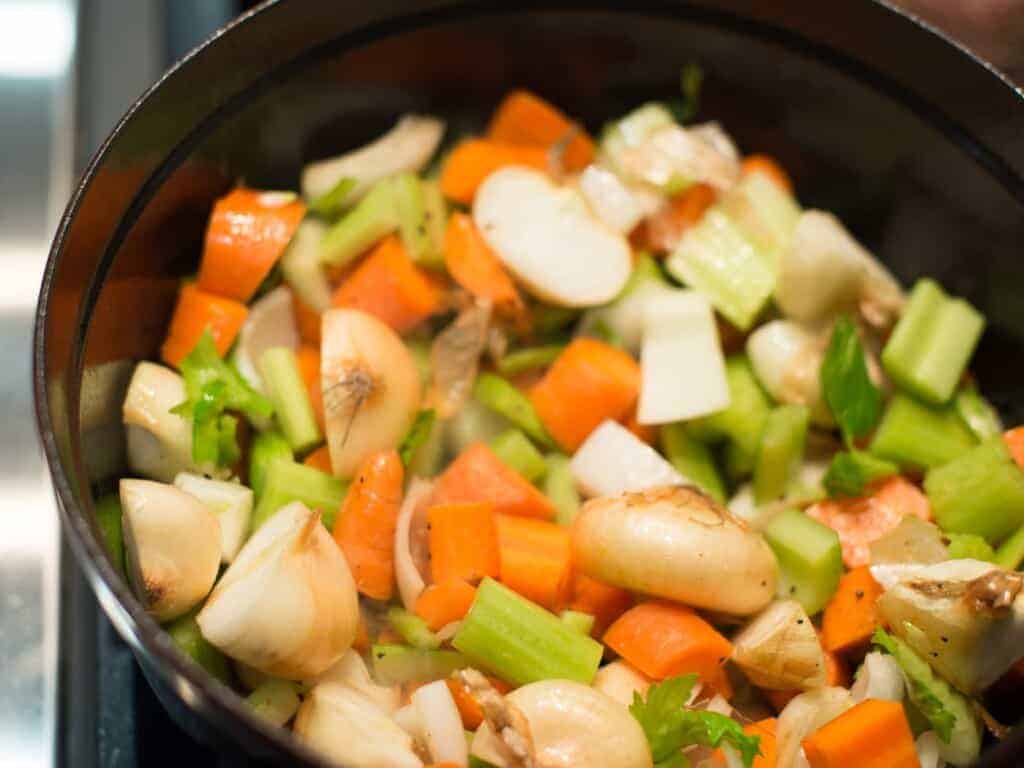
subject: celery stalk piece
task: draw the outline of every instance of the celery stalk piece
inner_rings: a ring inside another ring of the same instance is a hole
[[[548,345],[519,349],[505,355],[497,363],[498,372],[505,376],[513,376],[528,371],[549,366],[564,351],[565,345]]]
[[[941,404],[949,401],[981,336],[985,323],[983,316],[965,300],[950,298],[935,281],[925,278],[915,284],[902,315],[882,352],[881,360],[885,371],[897,384],[921,399],[934,404]]]
[[[259,365],[264,385],[275,408],[275,417],[285,437],[296,453],[303,453],[314,447],[323,440],[309,397],[307,388],[302,378],[294,351],[286,347],[274,347],[264,351],[259,360]]]
[[[256,531],[261,525],[282,507],[294,501],[300,501],[312,510],[319,510],[324,525],[331,531],[336,516],[347,492],[348,485],[340,479],[319,470],[289,460],[273,459],[266,469],[263,491],[252,516],[252,532]]]
[[[429,226],[426,196],[423,183],[414,173],[405,173],[393,178],[395,202],[400,237],[410,257],[416,262],[422,265],[435,267],[443,265],[443,254],[440,241],[434,239],[435,234]]]
[[[560,620],[567,626],[575,631],[588,636],[590,635],[594,625],[595,617],[588,613],[571,610],[564,610],[560,615]]]
[[[542,455],[521,430],[513,428],[505,431],[491,440],[489,444],[493,452],[506,464],[517,471],[532,483],[536,483],[543,478],[547,471],[547,466]]]
[[[394,184],[389,178],[377,183],[356,206],[328,230],[320,245],[320,258],[323,263],[340,267],[349,263],[379,240],[397,230],[399,222]]]
[[[553,453],[545,456],[546,472],[542,488],[545,494],[556,507],[556,521],[559,525],[568,526],[572,524],[580,508],[580,497],[571,470],[571,462],[569,458],[561,454]]]
[[[471,397],[464,404],[458,413],[445,423],[445,435],[448,451],[457,455],[474,442],[488,442],[514,425],[506,418],[487,407],[475,398]]]
[[[973,386],[968,386],[957,393],[954,399],[954,406],[957,412],[978,440],[983,440],[1003,434],[1004,427],[997,411]]]
[[[948,549],[948,556],[950,560],[963,559],[970,559],[994,563],[996,555],[991,545],[983,538],[975,534],[950,533],[946,535],[949,540]]]
[[[407,643],[415,648],[428,649],[438,649],[442,641],[429,628],[423,619],[399,606],[390,606],[387,612],[387,618],[392,627]]]
[[[717,310],[740,330],[748,330],[771,296],[775,285],[775,272],[770,258],[762,253],[752,244],[720,209],[713,208],[704,214],[699,224],[688,232],[666,262],[668,272],[687,285],[703,293]]]
[[[545,447],[554,447],[554,443],[526,395],[506,380],[494,374],[484,373],[478,377],[474,387],[474,397],[481,403],[507,419],[541,445]]]
[[[1000,544],[995,553],[994,564],[1006,570],[1018,570],[1024,560],[1024,526],[1023,525]]]
[[[203,637],[195,618],[197,610],[181,616],[165,626],[165,629],[179,649],[211,675],[226,685],[231,685],[232,674],[228,660],[220,651]]]
[[[937,523],[945,531],[953,533],[972,533],[984,537],[991,545],[996,545],[1024,524],[1024,474],[1014,461],[1000,437],[987,440],[946,464],[930,470],[925,477],[924,486]]]
[[[857,497],[863,495],[865,488],[873,482],[899,473],[899,467],[894,463],[859,450],[854,450],[847,452],[839,452],[833,456],[823,479],[823,484],[830,497]]]
[[[780,574],[778,593],[780,597],[794,599],[801,603],[808,614],[812,616],[822,609],[836,591],[843,569],[839,537],[835,531],[797,510],[787,510],[776,515],[763,530],[765,540],[773,550],[778,561]]]
[[[302,302],[316,312],[324,312],[330,307],[331,297],[331,288],[320,258],[320,246],[327,232],[327,226],[321,221],[311,218],[306,218],[299,225],[281,260],[281,269],[284,280]]]
[[[371,656],[375,682],[382,685],[393,685],[414,682],[427,682],[447,678],[454,671],[468,667],[472,664],[463,654],[455,651],[415,648],[403,645],[379,644],[371,647]]]
[[[441,191],[439,182],[435,179],[428,179],[420,181],[424,200],[425,221],[428,234],[433,245],[432,257],[424,262],[427,266],[443,268],[444,264],[444,238],[448,220],[448,211],[447,204]]]
[[[739,230],[763,253],[768,255],[774,265],[778,262],[780,252],[788,246],[800,216],[801,209],[791,194],[761,172],[744,175],[739,183],[722,200],[722,208]]]
[[[98,528],[112,565],[118,574],[125,576],[125,568],[124,545],[122,526],[122,509],[119,494],[111,493],[103,496],[96,500],[94,506]]]
[[[328,218],[334,218],[344,210],[346,200],[359,182],[353,177],[343,176],[330,188],[309,202],[308,210],[316,215]]]
[[[890,402],[876,431],[870,446],[870,452],[878,457],[895,462],[904,468],[925,469],[947,463],[971,448],[975,443],[974,437],[953,409],[932,407],[902,394],[896,394]]]
[[[291,447],[286,439],[277,430],[267,430],[256,435],[251,445],[250,450],[248,480],[250,486],[253,490],[257,504],[263,492],[268,468],[271,462],[278,459],[282,459],[291,462],[294,457]]]
[[[755,501],[760,504],[779,499],[785,496],[794,477],[802,464],[809,421],[809,411],[805,405],[781,405],[772,410],[766,419],[753,472],[753,486]]]
[[[256,714],[279,727],[284,726],[296,713],[300,705],[299,688],[298,684],[292,681],[275,678],[271,678],[262,683],[246,697],[246,702]]]
[[[557,617],[490,578],[481,582],[472,606],[452,641],[453,646],[464,654],[472,663],[517,686],[545,679],[565,679],[590,684],[599,666],[603,651],[601,644],[569,627]]]
[[[699,488],[720,503],[725,503],[726,497],[725,487],[710,447],[689,434],[683,423],[663,425],[660,431],[659,439],[662,452],[681,475],[693,481]]]

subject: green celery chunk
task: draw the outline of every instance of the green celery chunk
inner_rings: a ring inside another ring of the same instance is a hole
[[[534,330],[539,337],[544,339],[559,335],[580,318],[581,314],[580,310],[575,308],[554,306],[546,304],[538,303],[530,306],[530,313],[534,321]]]
[[[572,524],[580,508],[581,500],[571,470],[571,463],[569,458],[562,454],[552,453],[545,456],[546,472],[542,487],[543,492],[549,498],[556,508],[556,522],[560,525],[567,526]]]
[[[1003,434],[1004,427],[996,409],[972,386],[959,390],[954,399],[954,406],[957,412],[978,440],[983,440]]]
[[[294,292],[296,298],[312,309],[320,311],[329,307],[331,298],[331,287],[319,255],[320,245],[327,231],[327,225],[319,219],[307,217],[300,223],[280,260],[280,267],[284,280]]]
[[[297,683],[287,680],[272,678],[262,683],[246,697],[246,702],[256,714],[277,726],[284,726],[297,712],[301,702],[299,695],[299,687]]]
[[[787,510],[776,515],[763,530],[764,538],[775,554],[779,564],[779,583],[778,592],[781,597],[796,599],[811,617],[821,610],[836,591],[843,569],[840,541],[835,531],[797,510]]]
[[[1024,472],[1016,465],[1002,439],[998,437],[987,440],[946,464],[930,470],[925,477],[924,486],[937,523],[945,532],[978,534],[993,545],[997,545],[1024,524]]]
[[[973,559],[990,562],[994,562],[996,555],[991,545],[982,537],[975,534],[950,533],[946,535],[949,539],[948,552],[949,560],[962,559]]]
[[[760,443],[753,471],[753,489],[756,503],[761,504],[784,497],[802,463],[809,421],[808,407],[801,405],[783,405],[775,408],[770,412],[761,435]]]
[[[394,630],[410,645],[415,648],[428,649],[436,649],[440,647],[441,642],[435,633],[431,631],[423,619],[399,606],[390,606],[387,612],[388,620]]]
[[[437,475],[443,466],[445,458],[445,424],[435,418],[430,425],[429,431],[425,439],[412,454],[407,466],[408,476],[428,478]]]
[[[915,284],[905,308],[882,353],[881,360],[886,373],[900,386],[925,401],[935,404],[947,403],[952,396],[982,333],[985,323],[984,317],[966,301],[949,297],[935,281],[923,277]]]
[[[718,502],[725,503],[726,497],[726,490],[710,447],[690,434],[683,423],[675,423],[662,426],[659,432],[660,447],[667,460],[687,479]]]
[[[929,406],[902,394],[896,394],[890,402],[876,431],[870,446],[870,452],[876,456],[895,462],[904,468],[925,469],[947,463],[970,449],[976,442],[973,436],[953,409]]]
[[[584,635],[590,635],[594,625],[595,617],[588,613],[571,610],[564,610],[560,615],[560,620],[570,628]]]
[[[275,410],[275,417],[282,432],[295,453],[304,453],[319,444],[323,439],[310,401],[307,388],[302,378],[294,351],[286,346],[266,349],[260,357],[259,364],[261,376]]]
[[[271,462],[278,459],[292,461],[294,457],[291,447],[283,435],[275,430],[267,430],[256,434],[250,448],[248,483],[253,490],[257,503],[262,494],[266,478],[267,470]]]
[[[603,652],[601,644],[569,627],[557,617],[490,578],[485,578],[479,586],[473,603],[451,643],[474,664],[517,686],[545,679],[565,679],[590,684],[597,671]]]
[[[995,553],[994,564],[1006,570],[1018,570],[1024,560],[1024,526],[1022,526],[1000,544]]]
[[[116,492],[102,496],[96,500],[94,506],[98,527],[112,565],[117,573],[125,576],[125,559],[122,526],[122,516],[123,512],[119,496]]]
[[[690,230],[666,261],[666,268],[671,275],[705,295],[716,309],[740,330],[748,330],[767,303],[775,289],[775,271],[770,257],[762,253],[719,208],[715,207],[706,212],[699,223]]]
[[[854,450],[847,452],[838,452],[832,458],[823,480],[823,485],[831,498],[858,497],[864,494],[865,489],[873,482],[899,473],[899,467],[894,463],[859,450]]]
[[[403,645],[379,644],[371,647],[371,656],[374,678],[381,685],[393,685],[414,682],[426,682],[447,678],[454,671],[471,666],[471,662],[461,653],[455,651],[415,648]]]
[[[780,253],[788,246],[801,214],[801,210],[793,195],[763,173],[751,173],[743,176],[722,200],[722,208],[745,236],[762,252],[769,255],[773,263],[777,263]]]
[[[434,409],[426,409],[418,412],[411,426],[399,446],[398,452],[403,464],[408,467],[419,450],[431,437],[436,419],[436,415]]]
[[[537,347],[525,348],[511,352],[502,357],[497,366],[498,371],[504,376],[513,376],[528,371],[549,366],[561,353],[565,349],[564,345],[547,345]]]
[[[508,419],[492,410],[472,396],[465,402],[463,406],[446,424],[446,438],[452,453],[457,454],[475,442],[488,442],[513,426]]]
[[[195,617],[198,610],[183,615],[163,627],[179,649],[212,676],[227,685],[231,684],[232,674],[228,660],[220,651],[203,637]]]
[[[338,267],[345,266],[379,240],[395,231],[399,225],[394,184],[390,178],[377,183],[356,206],[328,230],[320,245],[321,262]]]
[[[276,459],[267,466],[263,491],[253,513],[251,531],[255,532],[264,522],[285,505],[298,500],[310,509],[320,511],[323,523],[330,531],[333,527],[334,520],[346,495],[348,484],[340,479],[319,470],[288,460]]]
[[[344,209],[345,200],[358,183],[357,179],[350,177],[342,177],[335,185],[309,203],[308,210],[316,215],[328,218],[333,218],[340,214]]]
[[[493,452],[506,464],[517,471],[531,483],[535,483],[542,479],[547,471],[547,465],[542,455],[521,430],[513,428],[501,433],[490,441],[489,445]]]
[[[423,182],[414,174],[409,172],[398,175],[393,179],[395,202],[400,236],[407,252],[413,261],[426,266],[443,266],[443,254],[440,241],[434,239],[435,232],[429,226],[426,195]]]
[[[474,396],[478,401],[507,419],[541,445],[545,447],[555,447],[552,440],[528,398],[508,381],[494,374],[482,373],[478,377],[474,387]]]
[[[434,179],[421,180],[421,187],[424,201],[425,219],[426,228],[433,244],[433,251],[431,257],[423,262],[428,266],[444,268],[444,253],[443,244],[448,221],[448,208],[438,181]]]

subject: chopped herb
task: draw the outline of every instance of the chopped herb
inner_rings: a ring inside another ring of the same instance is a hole
[[[864,352],[854,323],[844,315],[837,321],[821,367],[821,379],[823,395],[839,427],[848,446],[852,447],[853,441],[867,434],[877,423],[881,410],[882,398],[881,393],[869,376]]]
[[[899,473],[899,468],[896,464],[862,451],[852,450],[848,452],[839,452],[834,455],[823,479],[823,484],[830,497],[857,497],[863,495],[865,488],[873,482]]]

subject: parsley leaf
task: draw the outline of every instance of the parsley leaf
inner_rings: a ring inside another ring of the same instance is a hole
[[[429,437],[434,424],[436,415],[434,409],[425,409],[418,412],[413,423],[403,439],[398,449],[399,455],[404,466],[408,466],[419,448]]]
[[[683,66],[680,72],[680,85],[681,97],[668,101],[667,105],[675,118],[679,123],[684,125],[691,122],[695,117],[699,108],[700,96],[704,75],[703,70],[697,63],[691,62]]]
[[[746,735],[738,722],[722,714],[710,711],[688,710],[683,713],[682,723],[684,730],[684,746],[692,744],[709,747],[717,747],[727,744],[738,750],[745,766],[749,768],[760,753],[760,737]]]
[[[865,488],[874,481],[897,474],[900,468],[895,464],[862,451],[837,452],[833,457],[823,480],[823,484],[830,497],[857,497],[863,495]]]
[[[853,441],[867,434],[876,424],[880,414],[882,402],[881,393],[869,377],[864,352],[854,324],[848,317],[843,316],[837,321],[822,363],[820,374],[823,396],[839,426],[848,446],[852,446]]]

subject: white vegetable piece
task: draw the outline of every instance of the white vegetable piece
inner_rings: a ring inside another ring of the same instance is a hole
[[[315,750],[347,768],[422,768],[423,762],[413,751],[413,738],[370,699],[347,685],[326,681],[314,687],[299,709],[293,727],[295,734]]]
[[[358,601],[355,584],[344,556],[320,520],[320,515],[296,501],[280,509],[253,534],[218,583],[196,618],[203,637],[229,656],[270,675],[298,681],[316,677],[336,663],[351,646],[359,620]]]
[[[631,180],[648,183],[662,190],[678,180],[707,183],[719,190],[727,190],[738,181],[740,173],[739,158],[722,151],[723,147],[717,136],[710,135],[706,129],[695,130],[672,124],[655,129],[637,146],[624,149],[619,155],[619,167],[625,177]]]
[[[603,133],[600,145],[600,159],[618,173],[622,172],[620,161],[625,151],[640,146],[655,131],[668,126],[676,125],[675,119],[671,112],[663,103],[649,102],[635,109],[611,125],[609,129]]]
[[[439,145],[445,131],[445,123],[436,117],[411,114],[402,117],[390,131],[368,145],[340,156],[312,163],[303,168],[301,180],[302,195],[309,201],[329,191],[344,178],[353,178],[358,182],[344,200],[346,206],[357,201],[379,180],[407,171],[417,172],[424,168]]]
[[[778,690],[806,690],[823,687],[827,683],[824,653],[812,623],[799,602],[792,600],[781,600],[775,602],[751,620],[733,639],[733,660],[744,672],[751,682],[762,688]]]
[[[725,374],[725,365],[712,308],[706,298],[694,291],[675,291],[649,298],[645,307],[643,347],[641,357],[641,389],[638,408],[638,423],[643,424],[665,424],[710,414],[727,408],[730,403],[730,393]]]
[[[195,497],[171,485],[146,480],[122,479],[120,483],[120,498],[123,510],[123,529],[131,582],[136,594],[148,612],[159,621],[169,621],[189,611],[208,594],[215,581],[221,557],[220,527],[216,517]]]
[[[809,409],[812,422],[821,426],[831,426],[833,422],[830,411],[821,394],[820,369],[829,336],[810,332],[796,323],[784,320],[773,320],[759,327],[748,337],[746,348],[754,373],[762,385],[773,398],[784,403],[806,405]]]
[[[411,695],[411,705],[418,710],[423,738],[433,763],[453,763],[459,766],[466,766],[468,762],[468,747],[462,725],[460,714],[448,687],[443,679],[420,687]]]
[[[643,338],[645,308],[652,298],[674,292],[652,259],[646,258],[638,260],[622,293],[610,304],[589,309],[584,313],[579,325],[579,332],[584,335],[595,335],[597,329],[603,327],[617,335],[624,348],[636,357],[640,354]]]
[[[780,714],[777,723],[777,764],[779,768],[794,768],[799,765],[802,758],[801,741],[819,728],[842,714],[854,705],[850,692],[846,688],[836,687],[826,687],[798,695],[789,702]]]
[[[653,448],[642,441],[620,424],[611,420],[606,420],[594,430],[577,450],[572,459],[570,469],[578,487],[587,496],[614,496],[629,491],[639,491],[660,486],[685,484],[691,482],[685,478]]]
[[[321,313],[330,308],[331,298],[331,288],[320,257],[320,247],[328,228],[326,223],[314,218],[304,218],[298,226],[281,260],[281,267],[283,279],[303,303],[316,312]]]
[[[705,123],[695,124],[688,128],[689,133],[703,141],[724,157],[736,162],[740,161],[740,153],[735,143],[719,122],[715,121],[710,121]]]
[[[722,200],[722,208],[753,244],[775,264],[789,245],[802,211],[791,194],[762,172],[754,172],[746,175]]]
[[[238,371],[247,382],[259,392],[266,392],[257,364],[264,350],[276,347],[284,347],[294,350],[299,349],[300,339],[295,319],[291,290],[282,285],[271,291],[252,304],[245,322],[239,332],[233,355],[233,361]]]
[[[394,554],[396,583],[403,604],[407,610],[414,611],[416,600],[427,586],[413,556],[411,538],[415,520],[417,514],[423,514],[422,507],[432,494],[433,484],[419,478],[413,478],[407,490],[396,521],[395,544]]]
[[[218,519],[220,526],[221,550],[221,563],[230,564],[241,548],[248,535],[254,500],[253,491],[239,483],[212,479],[189,473],[180,473],[174,480],[174,486],[198,498]]]
[[[940,754],[941,743],[938,736],[934,731],[930,730],[922,733],[916,740],[915,745],[920,765],[920,768],[941,768],[945,763],[941,761]]]
[[[399,707],[401,696],[398,686],[382,686],[374,682],[362,657],[358,652],[350,648],[335,664],[312,681],[310,687],[329,682],[347,686],[362,694],[371,700],[386,713],[394,713]]]
[[[134,472],[149,478],[169,483],[180,472],[194,468],[192,457],[192,429],[189,420],[170,411],[187,400],[184,379],[171,369],[151,362],[139,362],[132,376],[123,405],[123,420],[126,427],[127,455],[129,467]]]
[[[601,667],[595,675],[592,685],[595,689],[627,707],[633,703],[634,693],[644,698],[653,681],[623,659],[619,659]]]
[[[639,222],[659,209],[664,202],[664,196],[655,190],[641,185],[627,185],[613,172],[598,164],[591,164],[585,168],[579,178],[579,188],[590,207],[599,218],[612,229],[623,234],[629,233]]]
[[[889,655],[875,651],[867,654],[857,672],[855,681],[850,690],[856,704],[868,699],[902,701],[904,694],[904,677],[898,663]]]
[[[595,306],[612,300],[624,287],[631,271],[631,249],[626,238],[606,225],[591,212],[579,192],[569,187],[555,185],[544,173],[523,167],[509,166],[494,172],[483,181],[474,199],[473,219],[481,234],[503,263],[536,298],[558,305],[573,307]]]

